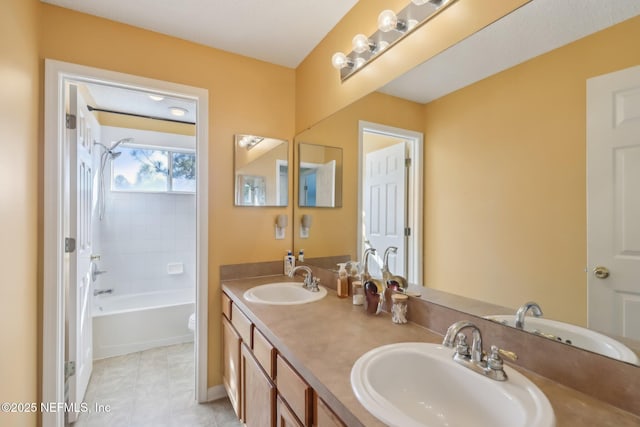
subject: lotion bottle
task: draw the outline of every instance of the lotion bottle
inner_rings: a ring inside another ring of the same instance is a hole
[[[284,258],[284,274],[287,275],[292,271],[295,264],[295,259],[290,249],[287,254]]]
[[[346,263],[339,263],[338,266],[339,267],[337,283],[337,295],[341,298],[345,298],[349,296],[349,289],[348,274],[346,268]]]

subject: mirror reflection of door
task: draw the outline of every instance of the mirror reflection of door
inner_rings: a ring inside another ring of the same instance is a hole
[[[587,122],[588,264],[588,327],[610,334],[640,340],[640,139],[640,66],[589,79],[587,89]]]
[[[300,200],[304,206],[335,206],[336,170],[336,161],[332,160],[323,164],[305,163],[301,163],[300,170]]]

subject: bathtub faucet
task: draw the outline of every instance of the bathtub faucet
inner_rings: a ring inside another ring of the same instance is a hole
[[[113,293],[113,289],[109,288],[111,289],[94,289],[93,295],[96,296],[104,294],[111,294]]]

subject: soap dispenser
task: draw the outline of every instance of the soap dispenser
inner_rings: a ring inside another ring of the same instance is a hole
[[[287,254],[284,258],[284,275],[289,275],[290,273],[293,269],[295,265],[295,259],[290,249]]]
[[[345,298],[349,296],[349,288],[348,273],[346,269],[347,263],[339,263],[338,266],[339,267],[337,283],[337,295],[341,298]]]

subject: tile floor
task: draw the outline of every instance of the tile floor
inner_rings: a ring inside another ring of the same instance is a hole
[[[228,398],[199,405],[194,398],[194,365],[193,342],[147,350],[142,352],[95,361],[91,380],[84,400],[92,411],[81,414],[74,426],[79,427],[223,427],[238,427],[243,426],[235,415]],[[110,412],[92,412],[96,405],[110,405]]]

